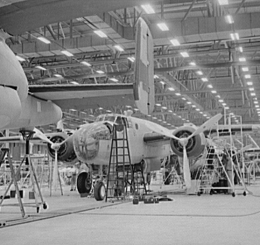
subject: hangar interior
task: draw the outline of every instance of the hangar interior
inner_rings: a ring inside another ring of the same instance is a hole
[[[220,113],[224,116],[217,122],[221,124],[244,125],[255,129],[242,133],[236,138],[230,133],[229,147],[221,145],[221,151],[234,147],[238,152],[230,154],[232,170],[239,185],[238,190],[245,196],[253,193],[245,185],[257,183],[260,169],[257,151],[242,155],[243,164],[247,161],[248,173],[242,172],[235,163],[244,146],[251,145],[259,148],[260,92],[258,67],[260,63],[259,51],[260,33],[260,0],[184,0],[140,1],[131,0],[113,1],[76,1],[44,0],[40,1],[26,0],[0,0],[0,27],[11,36],[5,41],[19,60],[27,78],[31,95],[39,86],[51,91],[52,85],[70,85],[74,87],[89,84],[96,88],[100,85],[109,85],[113,91],[113,85],[122,84],[131,84],[135,82],[134,68],[136,52],[135,31],[138,18],[142,17],[149,27],[153,38],[155,105],[153,112],[147,115],[140,113],[131,95],[118,99],[108,94],[100,94],[97,90],[95,96],[81,102],[73,101],[63,104],[63,124],[68,136],[85,124],[91,125],[102,114],[112,113],[123,114],[127,110],[133,110],[133,117],[147,120],[160,125],[170,130],[175,130],[186,124],[192,123],[198,127]],[[62,165],[55,157],[55,149],[42,142],[30,143],[30,161],[35,165],[38,179],[33,184],[35,194],[38,188],[37,183],[48,183],[48,195],[62,198],[63,191],[74,190],[78,184],[71,185],[71,179],[75,169]],[[151,177],[159,194],[163,185],[167,182],[166,191],[174,185],[179,191],[185,185],[184,170],[176,169],[177,157],[168,156],[158,164],[170,167],[153,173]],[[195,163],[192,177],[200,180],[200,187],[194,185],[187,194],[216,194],[212,185],[213,169],[203,169],[195,173]],[[17,141],[4,143],[10,148],[14,166],[21,164],[21,160],[27,162],[26,142]],[[150,184],[146,186],[143,173],[143,164],[135,168],[137,181],[129,184],[131,189],[136,184],[138,191],[150,190]],[[215,151],[215,159],[219,168],[213,173],[223,176],[230,181],[228,171],[223,165],[223,154]],[[9,160],[2,164],[1,184],[6,185],[13,176],[4,172]],[[57,123],[39,127],[42,132],[51,134],[57,132]],[[25,166],[22,173],[23,184],[30,185],[30,170]],[[216,187],[218,194],[230,189],[235,196],[234,186],[226,185]],[[210,146],[206,145],[202,161],[209,163]],[[86,176],[81,178],[84,188],[94,188]],[[103,169],[92,166],[96,176],[102,175]],[[12,129],[7,133],[11,136],[18,136],[18,131]],[[114,138],[118,137],[116,127],[112,124],[115,131]],[[0,222],[0,227],[10,224],[7,222]],[[130,153],[123,153],[125,162]],[[59,183],[54,182],[54,175],[58,176]],[[124,166],[120,174],[128,173]],[[77,160],[75,156],[70,163],[75,164]],[[118,181],[121,177],[117,177],[109,181]],[[128,149],[123,142],[121,148]],[[69,197],[76,197],[73,191]],[[189,135],[183,135],[189,141]],[[185,159],[184,149],[181,153]],[[116,192],[125,191],[118,188]],[[130,125],[124,122],[126,128]],[[25,211],[21,210],[23,217]],[[62,142],[57,139],[56,143]],[[77,202],[83,204],[82,200]]]

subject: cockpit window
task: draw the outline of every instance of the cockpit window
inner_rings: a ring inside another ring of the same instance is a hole
[[[115,116],[111,115],[106,115],[108,114],[104,115],[99,115],[96,119],[95,121],[97,122],[102,121],[106,121],[115,122]]]

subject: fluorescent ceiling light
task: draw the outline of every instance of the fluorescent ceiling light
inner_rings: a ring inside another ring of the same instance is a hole
[[[193,108],[197,107],[195,106],[197,105],[192,105]]]
[[[242,54],[243,50],[243,47],[239,46],[241,47],[238,47],[238,49]]]
[[[192,66],[196,66],[196,64],[197,63],[193,62],[188,63]]]
[[[47,69],[39,65],[38,65],[34,67],[41,70],[45,70]]]
[[[255,104],[258,104],[258,101],[254,101]]]
[[[110,80],[114,82],[118,82],[118,79],[114,78],[110,78]]]
[[[186,52],[181,52],[180,54],[184,57],[187,58],[185,57],[189,57],[189,54]]]
[[[226,15],[225,17],[227,22],[230,24],[234,23],[233,17],[230,15]]]
[[[251,81],[246,83],[248,84],[246,85],[252,86],[253,84],[253,82]]]
[[[155,13],[154,9],[152,8],[150,4],[145,4],[147,5],[141,5],[141,6],[145,11],[147,14],[151,14]]]
[[[218,0],[220,6],[221,5],[228,5],[228,0]]]
[[[223,106],[226,106],[226,103],[222,103]]]
[[[173,45],[174,46],[180,46],[180,44],[178,40],[176,39],[171,39],[170,41]]]
[[[121,52],[125,51],[124,50],[120,45],[115,45],[114,48]]]
[[[255,105],[256,108],[259,108],[259,105]]]
[[[94,33],[98,35],[99,37],[103,38],[107,38],[107,36],[103,31],[99,30],[95,30]]]
[[[240,57],[239,60],[241,62],[245,62],[246,60],[246,58],[244,57]]]
[[[168,108],[164,106],[161,108],[166,110]]]
[[[173,87],[169,87],[168,90],[172,91],[176,91],[175,90]]]
[[[60,52],[69,57],[75,56],[73,54],[66,50],[63,50]]]
[[[198,108],[196,108],[196,111],[200,111],[200,109]]]
[[[216,95],[217,98],[221,98],[221,96],[220,95]]]
[[[256,93],[250,93],[251,96],[256,96]]]
[[[54,74],[55,77],[62,78],[62,75],[58,74]]]
[[[193,102],[188,101],[187,104],[191,104]]]
[[[95,71],[99,74],[104,74],[104,71],[100,70]]]
[[[135,60],[135,57],[128,57],[127,59],[131,61],[132,62],[136,61]]]
[[[221,103],[225,101],[221,99],[218,101],[221,102]]]
[[[248,67],[242,67],[242,71],[244,72],[248,72],[249,71]]]
[[[225,110],[227,110],[231,109],[227,106],[223,108],[227,109]]]
[[[245,77],[246,79],[250,79],[251,77],[251,75],[250,74],[246,74]]]
[[[163,31],[168,31],[169,29],[167,25],[165,24],[167,23],[158,23],[157,26]]]
[[[178,96],[180,96],[182,94],[178,93],[174,93]]]
[[[230,35],[232,40],[239,40],[239,34],[237,33],[231,33]]]
[[[82,64],[90,67],[91,65],[91,64],[85,61],[81,61],[80,63]]]
[[[75,81],[72,81],[69,83],[74,84],[79,84],[79,83]]]
[[[157,106],[161,106],[161,104],[159,103],[154,104]]]
[[[206,86],[209,88],[213,88],[214,87],[210,84]]]
[[[254,91],[254,89],[255,88],[251,87],[250,86],[249,91]]]
[[[160,81],[160,82],[163,86],[165,83],[164,81]]]
[[[16,59],[17,57],[18,61],[22,62],[26,60],[25,59],[17,55],[16,54]]]
[[[202,81],[204,82],[208,82],[208,79],[204,77],[205,78],[201,78]]]
[[[47,39],[44,37],[37,37],[37,39],[45,43],[46,44],[50,44],[51,42]]]
[[[203,75],[203,73],[204,72],[200,71],[195,72],[199,75]]]
[[[212,90],[211,93],[216,94],[217,93],[216,90]]]
[[[183,97],[182,100],[186,101],[186,98]]]
[[[156,78],[160,78],[159,77],[158,75],[154,75],[155,80]]]
[[[172,113],[173,111],[172,110],[168,110],[168,112]]]

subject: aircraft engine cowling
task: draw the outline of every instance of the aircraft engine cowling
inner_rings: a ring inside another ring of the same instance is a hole
[[[68,162],[72,162],[76,159],[76,155],[74,151],[72,138],[67,141],[61,145],[58,151],[58,159],[59,161]],[[53,135],[49,138],[52,142],[56,143],[60,143],[64,141],[65,139],[69,137],[66,133],[60,132],[62,133],[57,133]],[[52,145],[48,144],[48,152],[50,156],[54,159],[55,159],[55,150],[51,148],[51,146]]]
[[[206,141],[203,133],[202,133],[192,137],[188,142],[186,146],[187,156],[190,157],[196,157],[200,155],[203,152],[205,144]],[[185,138],[191,135],[195,130],[193,127],[188,126],[184,126],[177,129],[172,134],[178,138]],[[183,157],[183,147],[179,141],[174,139],[170,139],[170,145],[172,150],[177,156],[182,157]]]

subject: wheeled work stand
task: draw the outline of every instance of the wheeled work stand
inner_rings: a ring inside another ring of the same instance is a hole
[[[22,215],[23,219],[26,216],[24,208],[24,204],[22,202],[17,181],[17,173],[19,171],[21,166],[24,162],[29,166],[30,172],[30,176],[31,178],[33,191],[34,193],[36,208],[37,213],[38,213],[40,208],[40,204],[43,204],[43,209],[47,209],[47,205],[44,201],[43,198],[38,182],[35,170],[30,158],[29,149],[29,142],[34,133],[34,131],[26,130],[21,130],[20,132],[26,142],[26,153],[18,168],[17,172],[16,172],[12,163],[12,161],[10,157],[10,153],[8,148],[3,148],[0,150],[5,151],[5,154],[7,154],[10,167],[11,173],[12,178],[2,198],[0,201],[0,206],[1,206],[12,184],[14,183],[15,188],[20,208]],[[36,189],[37,187],[39,198],[40,196],[41,202],[42,203],[39,203],[35,194],[36,194]]]

